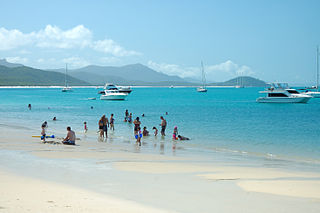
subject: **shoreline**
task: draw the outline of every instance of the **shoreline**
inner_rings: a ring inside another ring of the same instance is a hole
[[[278,209],[283,209],[289,212],[317,212],[320,208],[320,172],[308,172],[285,168],[264,165],[263,161],[258,164],[247,165],[242,162],[221,162],[204,156],[186,155],[180,156],[155,154],[139,148],[131,144],[124,146],[115,141],[111,143],[100,143],[96,141],[87,141],[83,139],[78,142],[78,146],[70,146],[46,144],[39,143],[39,139],[28,137],[30,130],[24,130],[12,138],[16,130],[11,129],[8,136],[0,134],[0,149],[1,153],[0,180],[6,187],[14,189],[7,200],[0,205],[6,208],[15,206],[14,212],[29,209],[36,211],[40,208],[47,210],[52,208],[60,212],[66,212],[75,211],[78,200],[82,200],[79,210],[86,209],[90,212],[98,212],[106,207],[101,203],[112,200],[111,205],[116,205],[114,212],[134,212],[138,208],[137,212],[159,211],[166,212],[211,212],[217,209],[221,212],[274,212]],[[30,187],[35,187],[37,191],[40,184],[48,190],[35,192],[39,196],[42,204],[38,207],[32,204],[26,193]],[[68,193],[79,195],[75,200],[71,199],[69,204]],[[226,204],[231,200],[236,201],[232,208]],[[17,181],[22,184],[14,187]],[[5,200],[4,193],[0,197]],[[49,199],[53,193],[54,199]],[[66,194],[67,198],[59,196]],[[252,207],[247,209],[248,204]],[[92,201],[87,202],[85,198]],[[195,200],[198,204],[194,205]],[[50,201],[54,201],[55,205]]]
[[[13,89],[22,88],[26,89],[33,88],[57,88],[61,89],[65,87],[66,86],[0,86],[0,89]],[[138,86],[131,86],[129,85],[129,87],[134,88],[169,88],[172,86],[142,86],[144,85]],[[103,89],[104,86],[97,85],[95,86],[71,86],[69,87],[76,88],[88,88]],[[208,88],[236,88],[236,86],[205,86]],[[196,88],[200,86],[198,86],[174,86],[174,88]],[[122,87],[123,86],[127,87],[128,85],[116,85]],[[258,86],[257,88],[259,88]]]

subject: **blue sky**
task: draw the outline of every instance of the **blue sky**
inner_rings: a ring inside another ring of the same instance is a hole
[[[311,84],[315,81],[316,59],[316,45],[320,44],[320,1],[288,1],[284,0],[256,1],[245,0],[241,1],[151,1],[109,1],[95,0],[89,1],[73,0],[63,1],[59,0],[51,1],[20,1],[13,0],[1,2],[0,24],[0,58],[6,58],[12,62],[16,62],[39,68],[63,68],[67,62],[72,69],[90,64],[105,65],[123,65],[133,63],[142,63],[160,72],[183,77],[200,78],[200,61],[204,61],[207,78],[212,81],[218,81],[227,80],[240,74],[249,75],[268,81],[285,81],[291,83]]]

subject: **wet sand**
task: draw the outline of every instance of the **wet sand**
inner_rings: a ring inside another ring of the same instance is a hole
[[[67,146],[56,144],[43,144],[36,138],[32,138],[30,130],[22,130],[18,131],[8,127],[0,135],[0,148],[1,154],[0,161],[0,212],[229,212],[320,212],[320,173],[307,171],[241,165],[237,162],[225,164],[214,162],[203,156],[190,156],[177,153],[170,155],[164,155],[147,152],[143,147],[137,147],[133,144],[121,144],[116,141],[112,143],[83,140],[77,142],[78,146]]]

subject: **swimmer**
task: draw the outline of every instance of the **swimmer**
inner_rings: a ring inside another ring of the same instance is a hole
[[[93,109],[93,106],[89,107],[92,109]]]
[[[28,104],[28,107],[30,111],[31,109],[31,104]]]
[[[54,116],[53,121],[56,121],[56,117],[55,118]]]
[[[191,140],[189,138],[179,135],[178,134],[178,138],[181,140]]]

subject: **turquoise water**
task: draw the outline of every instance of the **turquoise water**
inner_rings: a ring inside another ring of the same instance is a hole
[[[88,123],[89,130],[88,135],[96,139],[98,128],[97,124],[100,117],[105,113],[109,118],[111,113],[115,113],[115,131],[112,136],[120,142],[134,142],[132,125],[123,122],[125,108],[133,113],[133,117],[139,116],[142,122],[142,127],[146,125],[150,132],[153,126],[159,127],[161,114],[167,119],[168,125],[166,138],[160,140],[170,143],[174,126],[178,126],[179,134],[193,139],[185,143],[188,150],[199,150],[210,155],[210,151],[235,152],[244,154],[314,162],[320,162],[320,122],[319,118],[320,108],[320,99],[312,99],[306,104],[264,104],[255,102],[261,88],[209,88],[207,93],[197,93],[195,88],[135,88],[125,101],[103,101],[99,100],[98,90],[94,88],[76,88],[70,93],[63,93],[57,88],[13,88],[7,89],[1,88],[0,93],[0,123],[28,128],[36,134],[40,134],[41,123],[45,120],[49,122],[48,133],[64,135],[66,126],[71,126],[78,135],[82,133],[84,120]],[[143,141],[155,141],[154,137],[147,137]],[[28,103],[32,104],[32,111],[27,108]],[[91,97],[97,97],[97,100],[87,100]],[[52,121],[53,116],[57,117],[57,121]],[[144,113],[145,117],[140,116]]]

